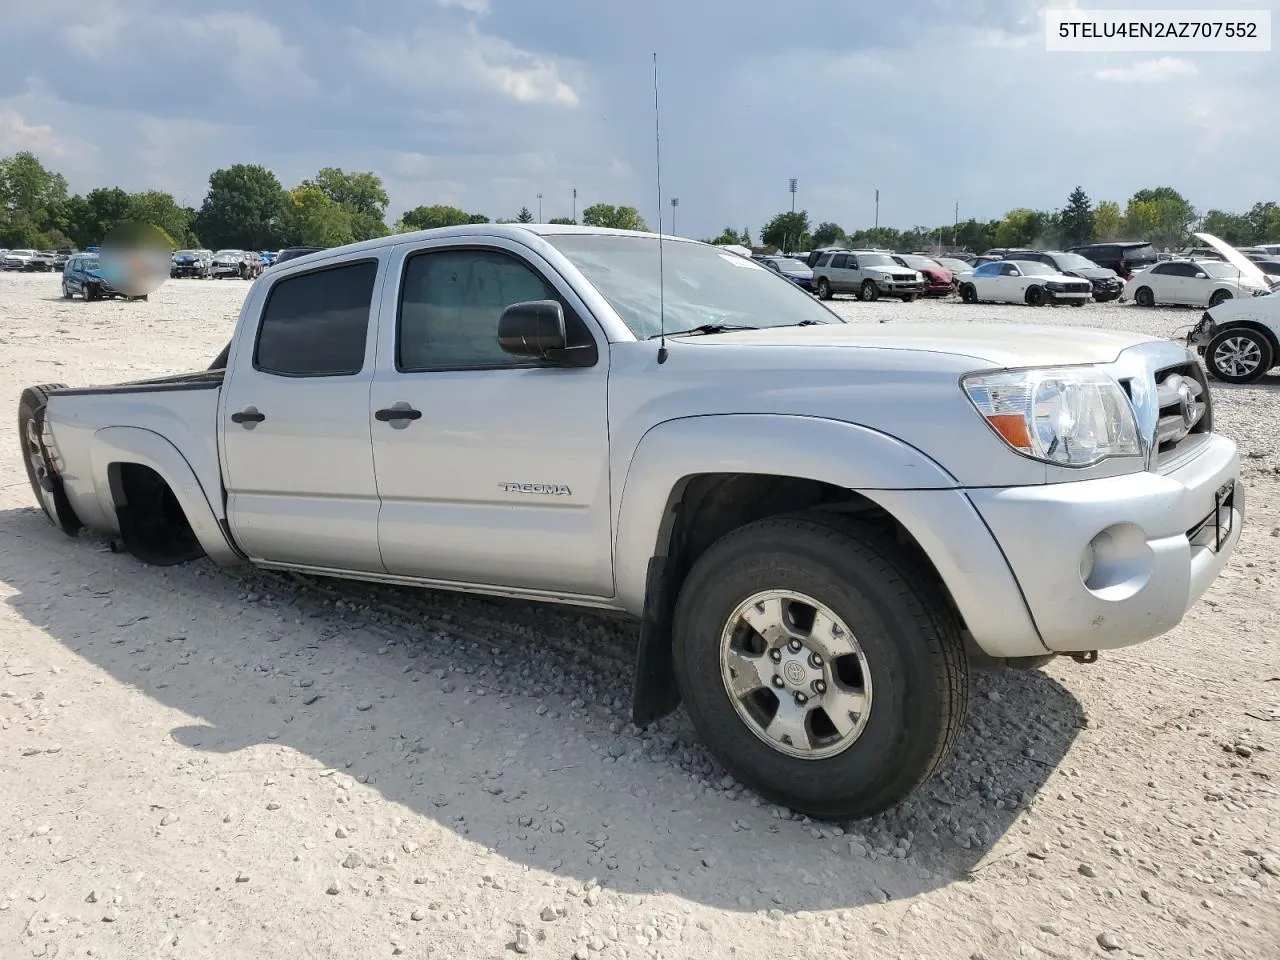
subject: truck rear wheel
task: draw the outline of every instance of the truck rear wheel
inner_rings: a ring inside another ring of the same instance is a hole
[[[949,756],[966,718],[969,693],[968,665],[959,623],[929,570],[864,527],[838,518],[807,514],[769,518],[743,526],[714,543],[694,564],[676,602],[673,634],[675,669],[681,696],[696,728],[714,755],[734,776],[772,801],[821,819],[861,819],[891,808],[917,789]]]
[[[50,521],[65,533],[73,537],[82,526],[74,511],[57,475],[50,469],[48,456],[43,439],[45,412],[49,391],[62,388],[63,383],[28,388],[21,394],[18,411],[19,442],[22,448],[27,475],[37,501]]]

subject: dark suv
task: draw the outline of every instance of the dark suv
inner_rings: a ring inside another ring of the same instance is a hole
[[[1078,253],[1057,251],[1002,250],[1003,259],[1012,260],[1028,260],[1042,263],[1053,268],[1062,274],[1090,281],[1094,300],[1098,302],[1105,302],[1118,299],[1123,291],[1124,282],[1113,269],[1101,266]]]
[[[1119,276],[1127,280],[1133,274],[1159,261],[1156,252],[1149,241],[1116,241],[1098,243],[1069,248],[1069,252],[1076,253],[1100,266],[1114,270]]]

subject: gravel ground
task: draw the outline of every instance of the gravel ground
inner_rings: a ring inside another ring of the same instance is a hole
[[[634,626],[568,609],[258,573],[233,576],[205,562],[165,570],[143,567],[96,537],[58,535],[33,506],[14,433],[0,438],[0,956],[133,958],[322,957],[733,957],[738,958],[1275,957],[1280,946],[1279,649],[1274,618],[1280,539],[1277,378],[1248,387],[1215,387],[1219,427],[1243,443],[1251,516],[1235,561],[1179,628],[1157,641],[1105,655],[1092,667],[1057,661],[1038,671],[980,675],[970,723],[952,762],[917,798],[872,822],[821,826],[759,801],[713,764],[681,712],[644,732],[626,721]],[[56,277],[0,274],[0,389],[14,405],[23,386],[40,382],[105,383],[206,366],[230,335],[247,283],[170,281],[145,304],[62,302]],[[1169,335],[1194,323],[1200,312],[1099,304],[1079,309],[836,301],[838,311],[857,322],[986,319],[1124,328]]]

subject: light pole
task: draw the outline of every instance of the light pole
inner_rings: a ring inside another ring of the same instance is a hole
[[[789,191],[791,195],[791,211],[794,215],[795,209],[795,201],[798,182],[798,178],[789,178]]]
[[[540,191],[536,196],[538,201],[538,222],[542,224],[542,203],[543,195]]]
[[[578,194],[577,188],[575,186],[572,190],[573,204],[573,211],[572,220],[576,225],[576,206]]]
[[[879,191],[877,187],[875,191],[875,229],[878,229],[879,199]]]
[[[672,235],[677,235],[676,228],[676,214],[679,203],[679,199],[676,197],[672,197],[670,202],[672,209]]]

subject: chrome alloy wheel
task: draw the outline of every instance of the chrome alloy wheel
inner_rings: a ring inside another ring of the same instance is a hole
[[[1224,339],[1218,343],[1213,352],[1212,361],[1217,368],[1232,377],[1245,377],[1254,373],[1262,361],[1262,352],[1258,343],[1250,337],[1235,336]]]
[[[872,705],[872,681],[866,657],[853,632],[828,607],[810,597],[789,589],[758,592],[742,602],[728,619],[720,640],[720,661],[723,684],[740,718],[757,737],[783,754],[802,759],[823,759],[840,753],[852,746],[865,729]]]

